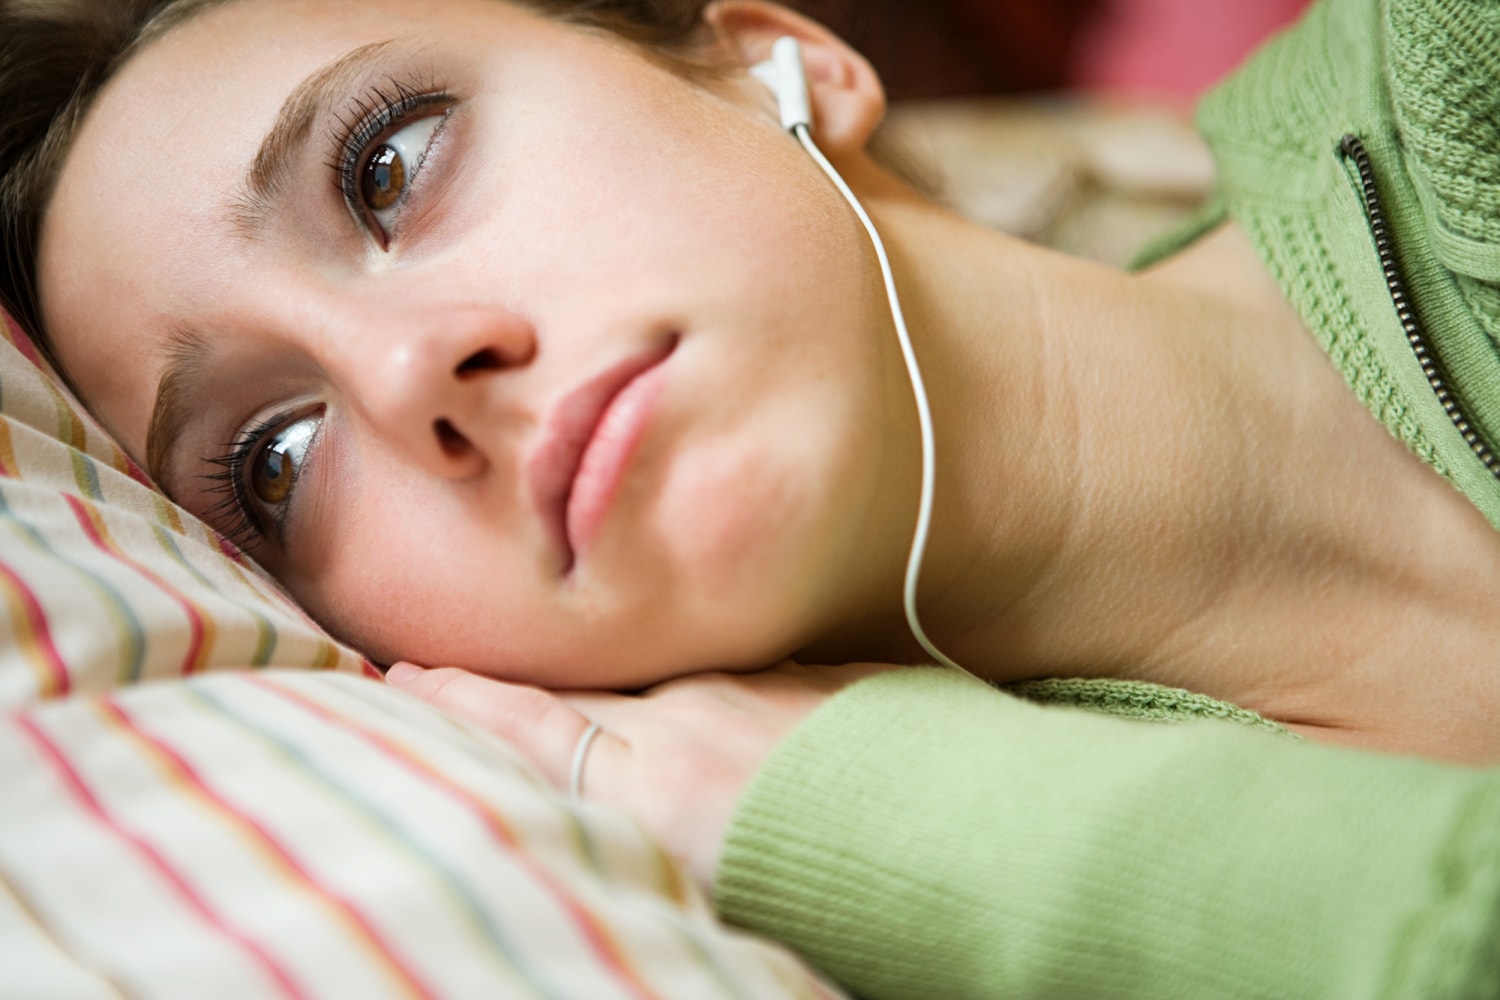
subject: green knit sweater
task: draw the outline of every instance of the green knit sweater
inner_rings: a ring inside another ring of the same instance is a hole
[[[1500,528],[1500,456],[1488,469],[1454,421],[1465,419],[1480,449],[1500,453],[1500,4],[1487,0],[1325,0],[1312,8],[1298,27],[1273,41],[1200,104],[1197,126],[1214,153],[1220,184],[1213,208],[1186,230],[1149,249],[1159,258],[1230,215],[1241,224],[1285,293],[1363,403],[1402,441],[1462,490],[1493,524]],[[1357,138],[1368,154],[1376,198],[1391,238],[1392,260],[1435,364],[1434,371],[1450,391],[1455,413],[1447,413],[1407,335],[1377,249],[1357,161],[1342,148],[1345,135]]]
[[[717,876],[716,904],[728,919],[790,943],[867,1000],[882,998],[1500,998],[1500,769],[1469,769],[1301,743],[1207,699],[1143,685],[1064,681],[1026,689],[1027,701],[947,670],[911,669],[871,678],[829,700],[778,747],[738,804]],[[1219,213],[1236,217],[1330,356],[1371,411],[1500,526],[1500,487],[1483,459],[1500,426],[1500,2],[1474,0],[1325,0],[1203,102],[1199,123],[1220,164]],[[1391,232],[1392,266],[1405,287],[1433,370],[1466,428],[1443,406],[1393,304],[1357,167],[1343,136],[1354,135],[1368,155],[1378,209]]]
[[[715,903],[727,919],[789,943],[865,1000],[975,998],[1140,998],[1144,1000],[1239,998],[1492,998],[1500,996],[1500,774],[1309,744],[1229,721],[1153,722],[1032,704],[945,669],[913,668],[866,679],[829,700],[779,746],[739,803],[720,865]]]

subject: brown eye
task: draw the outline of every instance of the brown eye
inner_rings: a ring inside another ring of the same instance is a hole
[[[258,501],[273,509],[283,506],[291,495],[312,439],[321,423],[321,415],[302,419],[290,424],[272,436],[269,441],[252,462],[249,478],[251,491]]]
[[[388,144],[378,148],[366,165],[361,185],[361,192],[366,205],[372,210],[381,211],[391,208],[400,200],[406,186],[407,170],[401,154],[396,148]]]
[[[430,115],[407,124],[390,135],[373,149],[359,175],[359,199],[383,234],[388,232],[408,195],[430,149],[438,129],[444,119],[444,115]]]
[[[294,465],[289,455],[269,449],[267,453],[257,466],[252,476],[254,492],[258,499],[267,504],[275,506],[281,504],[290,493],[294,475]]]

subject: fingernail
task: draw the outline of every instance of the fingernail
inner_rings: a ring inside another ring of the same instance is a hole
[[[388,684],[399,686],[408,683],[421,675],[422,669],[408,662],[399,662],[392,665],[385,674],[385,679]]]

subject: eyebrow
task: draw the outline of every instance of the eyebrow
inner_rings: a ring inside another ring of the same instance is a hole
[[[181,329],[168,334],[166,352],[168,360],[158,381],[156,396],[148,429],[146,449],[147,471],[153,482],[170,492],[167,476],[172,472],[172,459],[183,431],[193,413],[186,389],[201,369],[209,349],[206,338],[194,331]]]
[[[274,122],[262,141],[249,169],[241,182],[232,210],[232,223],[241,236],[253,239],[261,232],[284,194],[293,175],[297,155],[318,121],[333,114],[341,97],[398,43],[398,39],[388,39],[355,48],[309,75],[294,88],[283,103]]]

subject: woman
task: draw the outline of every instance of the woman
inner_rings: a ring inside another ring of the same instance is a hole
[[[1485,279],[1451,265],[1486,261],[1483,227],[1464,236],[1476,182],[1441,148],[1452,184],[1423,167],[1426,82],[1437,78],[1483,110],[1486,39],[1500,36],[1494,7],[1398,0],[1383,17],[1368,0],[1330,1],[1220,94],[1204,115],[1225,171],[1221,203],[1198,238],[1138,277],[1058,257],[971,226],[913,193],[867,155],[884,99],[864,60],[814,24],[772,4],[371,3],[118,3],[135,18],[84,54],[46,107],[4,142],[7,242],[17,249],[6,295],[96,413],[171,495],[252,553],[333,631],[395,667],[389,680],[484,721],[589,798],[635,811],[714,893],[727,916],[785,938],[870,995],[1076,994],[1315,995],[1494,984],[1500,792],[1495,774],[1302,746],[1224,723],[1169,728],[1035,708],[946,672],[880,667],[924,660],[900,611],[900,580],[918,500],[916,419],[872,254],[839,196],[778,124],[772,98],[750,71],[785,34],[803,42],[819,143],[864,200],[889,243],[937,418],[937,514],[921,590],[923,623],[944,652],[986,680],[1124,677],[1202,693],[1082,683],[1038,690],[1074,702],[1135,699],[1135,714],[1233,715],[1232,702],[1313,738],[1472,762],[1500,759],[1500,683],[1490,662],[1500,636],[1500,487],[1490,469],[1492,353],[1471,336],[1500,315]],[[1441,363],[1432,386],[1405,339],[1405,295],[1417,299]],[[7,75],[60,34],[17,16],[8,26]],[[1403,299],[1392,303],[1370,213],[1397,226]],[[844,667],[779,669],[733,678],[789,657]],[[644,697],[542,690],[650,688]]]

